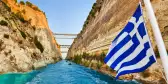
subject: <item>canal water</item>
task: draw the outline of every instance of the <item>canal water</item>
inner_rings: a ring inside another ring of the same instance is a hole
[[[28,73],[12,73],[0,75],[0,84],[139,84],[139,83],[135,81],[119,80],[115,80],[114,78],[107,75],[105,75],[90,69],[76,64],[65,60],[63,60],[55,64],[48,65],[47,67],[37,71],[33,71]],[[71,64],[71,65],[69,64],[70,62]]]

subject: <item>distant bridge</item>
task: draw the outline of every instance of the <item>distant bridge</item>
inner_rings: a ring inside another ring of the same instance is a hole
[[[70,33],[68,34],[68,33],[53,33],[54,36],[56,36],[56,39],[69,39],[69,40],[75,39],[76,36],[77,36],[77,34],[72,34]],[[60,45],[61,48],[70,48],[71,45]],[[59,36],[61,36],[60,38]],[[64,37],[66,37],[64,38]],[[63,36],[63,37],[62,37]]]
[[[58,39],[76,39],[74,38],[55,38]]]
[[[68,53],[68,51],[61,51],[61,53]]]
[[[70,34],[66,33],[53,33],[53,35],[54,35],[56,39],[63,40],[72,40],[76,38],[77,36],[77,34],[73,34],[69,33]],[[59,43],[60,44],[61,52],[62,54],[66,53],[64,54],[68,53],[69,47],[70,49],[71,44],[66,45]]]
[[[53,33],[53,35],[57,35],[68,36],[77,36],[77,34],[73,34],[61,33]]]
[[[61,48],[70,48],[71,45],[60,45]]]

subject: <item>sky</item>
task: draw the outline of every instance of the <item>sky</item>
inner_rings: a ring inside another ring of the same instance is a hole
[[[67,33],[78,34],[81,30],[84,23],[92,7],[93,3],[97,2],[95,1],[97,0],[28,0],[29,1],[34,4],[38,6],[41,10],[45,12],[48,22],[50,28],[52,32],[59,33]],[[71,45],[73,41],[73,39],[56,39],[57,43],[61,45]],[[67,57],[65,52],[63,55],[62,53],[63,58]],[[66,37],[58,36],[55,37],[58,38],[66,38]],[[62,49],[64,52],[64,50],[66,51],[68,49]],[[23,0],[21,1],[27,1],[27,0]],[[20,2],[21,0],[19,0],[17,1]],[[68,38],[72,38],[70,37],[68,37]]]
[[[36,5],[43,11],[44,11],[47,17],[48,23],[50,28],[52,32],[61,33],[71,33],[75,34],[79,33],[82,28],[83,25],[92,7],[93,3],[97,2],[95,1],[97,0],[28,0],[32,3]],[[58,43],[62,45],[63,44],[67,45],[71,44],[73,40],[56,39]],[[23,0],[21,1],[25,1],[27,0]],[[18,0],[19,3],[20,0]]]

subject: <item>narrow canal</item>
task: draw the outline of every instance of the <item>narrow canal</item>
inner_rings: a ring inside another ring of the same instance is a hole
[[[139,84],[135,81],[117,80],[107,75],[102,74],[90,69],[65,60],[63,60],[55,64],[48,65],[47,67],[40,70],[27,73],[21,74],[22,73],[8,74],[0,75],[0,84]]]

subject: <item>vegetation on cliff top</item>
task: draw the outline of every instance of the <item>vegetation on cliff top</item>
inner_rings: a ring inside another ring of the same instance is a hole
[[[37,11],[40,11],[41,13],[41,11],[38,7],[33,5],[31,2],[27,1],[26,0],[26,4],[24,1],[20,1],[21,6],[22,5],[25,5]]]
[[[26,0],[26,5],[37,11],[40,11],[41,13],[41,11],[38,7],[33,5],[31,2],[27,1]]]
[[[22,5],[25,5],[24,1],[20,1],[21,6]]]
[[[24,18],[23,19],[22,13],[25,13],[25,10],[21,10],[23,11],[19,11],[16,13],[12,13],[12,16],[15,17],[19,18],[20,21],[24,23],[27,22]],[[2,2],[7,10],[10,12],[11,12],[11,8],[6,4],[3,2]],[[4,22],[6,21],[1,21],[1,25],[7,26],[8,25]],[[20,4],[24,5],[25,4],[24,1],[20,1]],[[17,3],[17,0],[16,1]]]
[[[94,19],[97,12],[101,12],[100,11],[102,7],[102,4],[103,0],[102,1],[94,3],[90,12],[85,22],[84,21],[83,29],[81,30],[84,30],[91,20]],[[81,32],[82,32],[83,31],[81,31]]]
[[[34,6],[33,5],[31,2],[27,1],[26,0],[26,5],[30,7]]]

